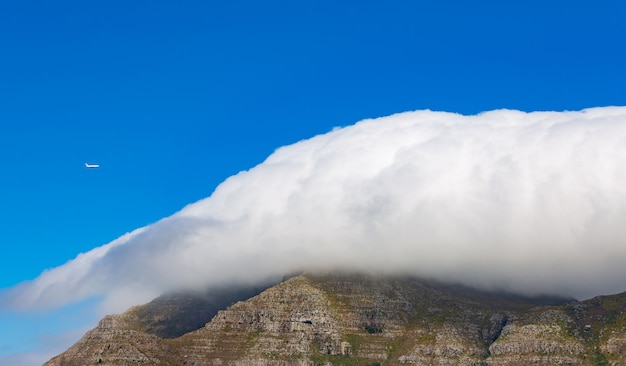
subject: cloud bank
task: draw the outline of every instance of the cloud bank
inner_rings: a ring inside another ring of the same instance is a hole
[[[626,107],[605,107],[573,112],[523,112],[511,110],[497,110],[471,116],[431,111],[409,112],[361,122],[281,148],[256,167],[226,179],[210,196],[152,225],[137,230],[5,292],[0,301],[3,307],[28,308],[59,306],[91,296],[104,296],[104,311],[118,311],[169,290],[238,281],[254,281],[302,269],[345,269],[414,274],[486,288],[503,288],[527,294],[547,293],[568,295],[582,298],[626,290],[626,243]]]

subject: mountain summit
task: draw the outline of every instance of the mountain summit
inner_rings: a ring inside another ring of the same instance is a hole
[[[266,289],[224,289],[206,294],[161,297],[148,304],[132,308],[123,314],[107,316],[70,349],[47,362],[44,366],[103,365],[325,365],[530,365],[617,365],[626,363],[626,294],[599,297],[585,301],[546,297],[532,298],[502,293],[494,293],[406,277],[380,277],[352,274],[299,275]]]

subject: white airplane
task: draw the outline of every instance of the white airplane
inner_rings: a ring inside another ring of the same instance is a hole
[[[98,168],[100,167],[99,164],[91,164],[85,163],[85,167],[88,168]]]

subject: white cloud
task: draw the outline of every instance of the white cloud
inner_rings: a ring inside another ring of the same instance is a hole
[[[208,285],[225,281],[252,281],[303,268],[343,268],[415,273],[483,287],[503,287],[524,293],[557,293],[583,297],[625,290],[626,225],[626,107],[606,107],[573,112],[521,112],[501,109],[472,116],[426,111],[409,112],[359,123],[280,148],[262,164],[225,180],[210,197],[190,205],[176,214],[94,250],[5,292],[0,301],[3,307],[25,308],[59,306],[89,296],[104,295],[103,312],[118,311],[170,289]]]

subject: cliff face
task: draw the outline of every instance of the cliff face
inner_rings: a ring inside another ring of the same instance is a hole
[[[583,302],[566,302],[555,299],[533,299],[489,293],[405,278],[379,278],[357,275],[306,276],[296,277],[276,285],[245,301],[241,301],[217,312],[205,326],[175,338],[167,338],[155,331],[146,314],[145,306],[135,308],[121,315],[109,316],[67,351],[49,361],[46,365],[349,365],[595,365],[624,364],[626,352],[626,295],[607,296]],[[153,308],[148,314],[160,313]]]

